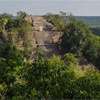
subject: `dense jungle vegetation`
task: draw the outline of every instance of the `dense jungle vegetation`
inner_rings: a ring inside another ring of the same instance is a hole
[[[100,36],[98,36],[92,33],[91,29],[83,22],[77,20],[72,16],[67,16],[67,18],[65,12],[60,15],[55,15],[49,14],[44,16],[48,22],[52,23],[56,29],[60,31],[62,35],[60,39],[59,38],[58,46],[60,50],[62,55],[54,55],[51,57],[47,59],[40,50],[37,49],[37,52],[35,56],[35,60],[33,61],[30,57],[30,55],[33,49],[32,40],[32,23],[29,22],[24,19],[27,15],[27,14],[23,12],[18,12],[17,16],[13,16],[8,14],[4,14],[0,15],[0,100],[42,100],[40,99],[47,100],[54,100],[73,99],[77,100],[78,99],[99,100],[100,98]],[[82,62],[83,64],[85,60],[88,64],[84,66],[82,66]],[[19,42],[23,43],[21,48],[18,44],[20,44]]]

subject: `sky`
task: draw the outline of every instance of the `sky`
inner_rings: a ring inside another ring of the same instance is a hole
[[[76,16],[100,16],[100,0],[0,0],[0,13],[7,13],[14,14],[15,16],[16,12],[20,11],[24,11],[28,13],[28,14],[37,15],[43,15],[49,12],[54,13],[58,13],[59,11],[63,11],[69,14],[70,13],[71,13]]]

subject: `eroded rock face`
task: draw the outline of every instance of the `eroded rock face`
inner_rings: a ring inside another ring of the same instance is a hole
[[[33,31],[35,42],[37,44],[34,44],[35,46],[41,49],[43,50],[41,51],[43,51],[45,55],[51,55],[58,52],[56,43],[59,41],[60,36],[60,32],[53,30],[54,28],[52,24],[47,22],[44,18],[45,17],[38,16],[34,16],[32,17],[33,23]]]
[[[44,39],[48,40],[48,42],[52,40],[52,44],[54,41],[54,43],[59,41],[60,36],[60,32],[54,30],[54,26],[50,23],[47,22],[44,18],[45,17],[38,16],[34,16],[32,17],[33,23],[33,32],[35,37],[36,35],[36,39],[40,41],[41,39],[46,40]],[[37,40],[37,42],[38,42],[38,41]]]
[[[43,31],[44,27],[44,23],[45,21],[43,17],[37,16],[33,16],[32,19],[33,25],[33,29],[36,31]]]

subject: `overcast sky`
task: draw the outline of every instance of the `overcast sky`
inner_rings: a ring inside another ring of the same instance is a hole
[[[0,0],[0,13],[4,13],[5,12],[9,13],[14,14],[17,12],[21,10],[21,11],[25,11],[30,14],[37,15],[46,14],[44,13],[51,12],[56,13],[60,11],[64,11],[68,13],[70,12],[74,15],[85,16],[100,16],[100,0]]]

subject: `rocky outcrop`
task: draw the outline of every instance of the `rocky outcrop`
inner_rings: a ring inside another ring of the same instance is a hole
[[[54,30],[54,26],[50,23],[47,22],[44,17],[38,16],[32,16],[33,27],[33,31],[35,42],[35,44],[34,44],[36,47],[41,48],[45,55],[49,55],[49,56],[55,53],[58,53],[57,46],[56,42],[57,43],[58,42],[61,35],[60,36],[60,32]]]

